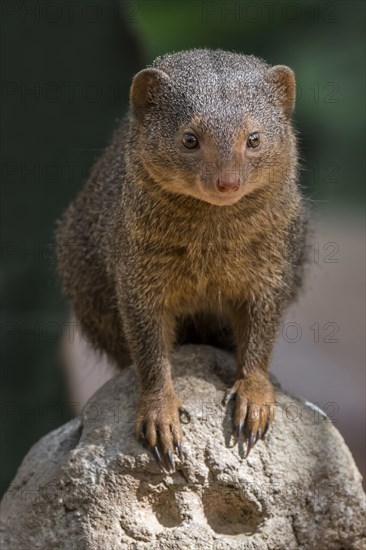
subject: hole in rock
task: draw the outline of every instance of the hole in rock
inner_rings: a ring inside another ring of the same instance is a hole
[[[208,523],[213,530],[218,534],[231,535],[251,535],[258,531],[259,526],[263,520],[263,514],[256,508],[254,504],[246,500],[244,496],[237,493],[235,488],[225,487],[216,487],[214,488],[208,488],[203,495],[202,499],[205,515]]]

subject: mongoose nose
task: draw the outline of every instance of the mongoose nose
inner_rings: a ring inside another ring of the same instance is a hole
[[[240,185],[239,178],[235,177],[228,176],[223,179],[219,178],[217,181],[217,185],[218,191],[222,192],[226,192],[235,191],[239,189]]]

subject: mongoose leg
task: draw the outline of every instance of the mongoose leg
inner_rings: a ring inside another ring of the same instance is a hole
[[[140,381],[140,389],[135,424],[136,437],[153,452],[154,456],[161,465],[174,468],[173,455],[175,448],[182,459],[182,452],[181,448],[182,434],[179,415],[181,403],[175,392],[172,380],[170,360],[170,352],[174,342],[175,326],[175,321],[172,315],[155,303],[148,308],[144,294],[145,303],[141,305],[136,293],[124,300],[122,318],[127,339],[138,373]],[[126,302],[134,304],[133,308],[124,307]]]
[[[243,305],[233,310],[232,315],[233,328],[237,349],[237,379],[233,386],[227,392],[225,400],[235,397],[235,408],[233,417],[235,434],[238,440],[243,433],[247,444],[246,457],[259,438],[264,437],[274,416],[274,410],[275,398],[274,389],[268,377],[268,364],[280,316],[277,305],[270,300],[261,300]]]

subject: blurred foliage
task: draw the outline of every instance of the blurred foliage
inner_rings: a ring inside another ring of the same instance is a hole
[[[20,461],[31,445],[43,435],[69,419],[75,407],[70,407],[60,360],[60,333],[67,316],[66,303],[61,294],[55,271],[53,236],[56,220],[80,187],[88,170],[104,147],[125,109],[131,77],[144,63],[139,41],[124,16],[117,1],[83,2],[48,2],[27,0],[27,2],[9,1],[1,5],[2,36],[6,58],[2,65],[1,118],[2,135],[6,136],[1,149],[2,191],[1,240],[2,266],[1,276],[2,304],[1,324],[2,334],[1,361],[2,365],[1,396],[2,407],[1,456],[1,489],[4,490],[13,477]]]
[[[130,80],[133,74],[156,56],[167,52],[197,47],[220,48],[254,54],[273,64],[287,64],[296,71],[299,90],[295,121],[299,134],[304,171],[302,183],[311,199],[358,206],[363,195],[365,142],[362,127],[364,119],[364,3],[357,1],[262,1],[202,1],[108,0],[64,2],[16,1],[3,2],[1,10],[3,53],[1,97],[2,135],[6,136],[1,153],[2,189],[2,358],[2,453],[1,457],[2,489],[6,488],[25,453],[38,438],[70,418],[70,410],[58,352],[60,344],[59,332],[67,314],[54,271],[54,254],[52,242],[55,221],[82,184],[87,171],[104,146],[126,107]]]

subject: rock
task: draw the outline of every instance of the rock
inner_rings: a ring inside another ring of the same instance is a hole
[[[175,387],[191,414],[191,421],[184,426],[186,459],[182,465],[177,459],[176,473],[164,474],[150,455],[134,440],[133,427],[136,392],[136,375],[132,368],[127,369],[104,385],[89,401],[83,409],[82,415],[44,437],[28,453],[2,502],[1,527],[1,550],[34,550],[205,549],[263,549],[346,550],[366,548],[366,538],[363,532],[365,516],[365,496],[362,489],[361,477],[343,440],[328,418],[315,406],[288,395],[277,386],[276,419],[265,440],[258,442],[247,459],[243,458],[243,449],[230,446],[231,423],[230,408],[226,412],[221,403],[224,391],[233,380],[234,360],[230,353],[204,346],[187,346],[177,349],[173,356]]]

